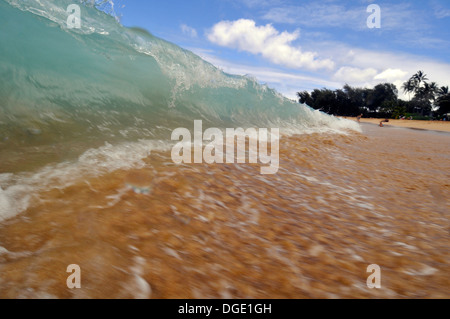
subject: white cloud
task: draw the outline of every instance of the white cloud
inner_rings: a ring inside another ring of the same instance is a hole
[[[193,28],[185,24],[182,24],[180,27],[183,34],[187,35],[193,38],[196,38],[198,36],[197,31]]]
[[[241,75],[248,74],[255,77],[261,82],[266,83],[288,97],[295,99],[295,93],[304,90],[311,91],[316,88],[327,88],[334,89],[341,88],[346,83],[358,87],[372,87],[380,83],[387,82],[395,84],[399,92],[399,97],[403,99],[410,99],[401,89],[403,83],[419,70],[424,70],[431,82],[435,81],[441,86],[450,85],[448,77],[450,73],[450,64],[411,54],[373,51],[340,45],[336,43],[330,43],[328,48],[322,47],[321,52],[333,56],[339,66],[338,72],[314,73],[305,74],[302,70],[293,70],[289,72],[279,69],[250,66],[223,60],[213,55],[214,51],[201,49],[192,49],[203,58],[228,73]]]
[[[400,69],[393,69],[389,68],[374,77],[374,80],[381,80],[389,82],[393,82],[404,79],[408,74],[409,73]]]
[[[450,63],[436,60],[422,56],[405,53],[395,52],[370,50],[352,47],[334,42],[322,47],[320,52],[333,57],[337,65],[342,66],[346,66],[353,69],[339,69],[333,77],[333,80],[340,82],[340,85],[345,84],[346,80],[352,80],[351,85],[371,87],[382,82],[390,82],[396,85],[399,92],[399,97],[405,99],[409,98],[404,95],[401,88],[402,84],[406,81],[419,70],[423,70],[427,74],[430,81],[435,81],[441,86],[445,86],[450,84],[448,74],[450,74]],[[365,80],[358,83],[358,72],[362,73],[360,80]],[[368,75],[374,75],[371,80]],[[335,75],[340,71],[339,77]],[[376,70],[376,73],[370,70]],[[355,75],[350,72],[353,71]]]
[[[304,52],[298,47],[293,46],[292,42],[298,39],[300,35],[299,29],[292,33],[285,31],[281,33],[270,24],[263,26],[257,26],[254,20],[241,19],[236,21],[222,21],[213,26],[208,36],[209,41],[222,46],[261,55],[273,63],[297,69],[304,68],[311,70],[324,69],[334,69],[334,62],[329,59],[318,59],[316,53],[312,52]]]
[[[366,83],[372,81],[377,74],[378,73],[376,69],[372,68],[361,69],[356,67],[344,66],[339,69],[334,75],[333,78],[337,81],[345,82],[349,84]]]
[[[441,62],[425,57],[403,53],[381,52],[353,48],[353,53],[350,64],[353,66],[362,68],[369,67],[380,70],[384,70],[395,67],[401,71],[405,72],[403,78],[399,77],[398,80],[405,80],[405,81],[419,70],[423,70],[427,74],[429,79],[443,85],[449,82],[448,74],[450,74],[450,64],[448,63]],[[399,76],[401,72],[394,72]]]

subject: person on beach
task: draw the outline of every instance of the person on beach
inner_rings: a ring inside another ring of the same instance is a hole
[[[357,122],[360,123],[360,120],[363,116],[363,114],[359,114],[361,115],[357,116]]]
[[[380,122],[380,127],[384,127],[383,123],[388,123],[389,121],[390,120],[386,118],[386,119]]]

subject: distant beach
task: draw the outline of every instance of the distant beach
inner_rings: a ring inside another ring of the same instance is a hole
[[[450,132],[450,121],[430,121],[408,120],[398,120],[390,119],[388,123],[382,123],[387,126],[395,126],[415,129],[433,130],[437,131]],[[379,124],[382,119],[372,118],[361,118],[360,123],[366,123]],[[346,119],[357,121],[357,119],[348,117]]]

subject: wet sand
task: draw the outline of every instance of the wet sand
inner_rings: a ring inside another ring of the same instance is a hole
[[[315,134],[282,138],[280,146],[280,172],[274,176],[260,176],[258,165],[173,165],[167,153],[152,153],[145,168],[131,171],[120,171],[97,178],[81,177],[76,185],[63,189],[50,189],[40,195],[26,212],[0,224],[0,297],[5,298],[449,298],[450,276],[449,194],[450,190],[450,134],[391,128],[381,129],[373,125],[363,124],[363,134],[353,133],[347,135]],[[66,267],[77,263],[82,269],[81,289],[69,290],[66,286]],[[378,263],[382,270],[381,289],[367,289],[367,266]],[[150,190],[150,194],[139,194],[126,185],[136,180]]]
[[[450,132],[450,121],[430,121],[404,120],[400,120],[390,119],[388,123],[383,123],[383,125],[390,126],[394,126],[408,128],[423,130],[432,130],[437,131]],[[359,121],[362,123],[369,123],[378,125],[384,119],[363,118]],[[346,119],[357,121],[357,118],[348,118]]]

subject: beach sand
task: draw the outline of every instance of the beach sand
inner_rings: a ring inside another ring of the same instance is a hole
[[[43,191],[22,214],[0,224],[0,297],[9,298],[449,298],[450,274],[449,198],[450,190],[450,136],[446,133],[400,129],[362,124],[363,133],[335,134],[312,134],[282,138],[280,146],[280,172],[276,175],[261,176],[258,165],[173,165],[168,153],[154,153],[146,160],[147,166],[133,171],[119,171],[97,178],[80,177],[79,182],[70,187]],[[72,264],[81,266],[81,289],[68,290],[66,267]],[[381,289],[367,288],[368,266],[376,263],[381,269]],[[152,185],[150,194],[138,194],[126,185],[139,182],[143,186]]]
[[[389,126],[396,126],[400,127],[417,129],[432,130],[439,131],[450,132],[450,121],[429,121],[403,120],[399,120],[389,119],[389,123],[383,123],[383,125]],[[362,123],[370,123],[378,125],[384,119],[367,118],[363,118],[359,121]],[[347,119],[357,121],[357,119],[348,117]]]

